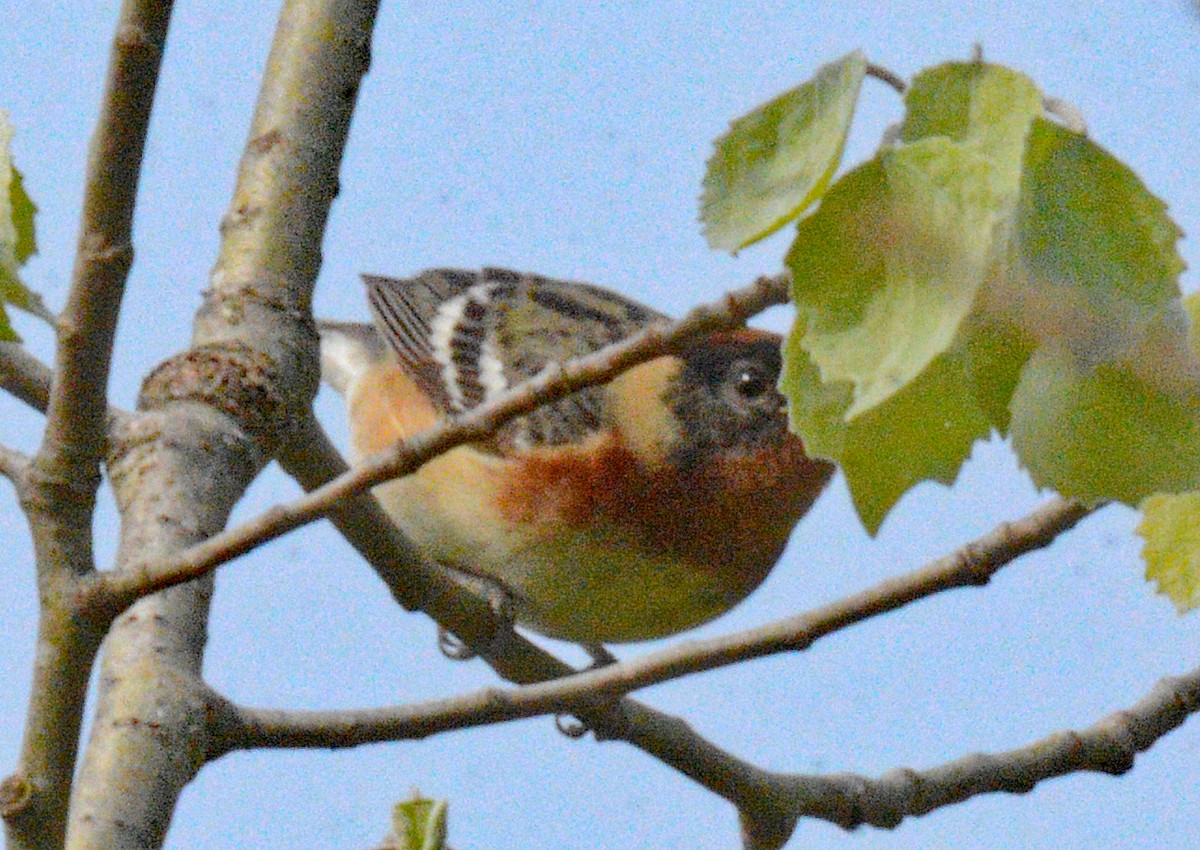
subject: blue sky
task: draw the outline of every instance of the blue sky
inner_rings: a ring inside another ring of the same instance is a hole
[[[1189,234],[1200,230],[1200,14],[1187,2],[924,3],[404,3],[384,1],[325,246],[316,305],[324,316],[365,317],[358,272],[408,274],[432,265],[500,265],[602,283],[673,313],[779,267],[786,236],[731,258],[707,250],[695,220],[704,160],[729,121],[855,47],[904,76],[982,45],[987,58],[1014,66],[1083,110],[1094,138],[1134,168]],[[836,635],[803,654],[777,657],[650,689],[641,695],[742,756],[780,770],[882,772],[898,766],[927,767],[969,752],[1016,747],[1067,726],[1081,727],[1141,697],[1157,679],[1198,664],[1199,619],[1179,616],[1143,582],[1131,510],[1110,507],[1054,546],[1003,572],[988,588],[947,594]],[[730,807],[627,745],[567,741],[545,718],[423,741],[338,752],[233,755],[207,767],[183,797],[167,846],[365,848],[380,839],[390,804],[414,787],[451,800],[451,840],[455,847],[731,847],[737,838]],[[353,552],[323,523],[285,538],[221,571],[205,671],[212,684],[240,702],[293,707],[364,706],[459,693],[495,681],[481,664],[452,664],[437,654],[429,621],[400,611]],[[214,0],[177,5],[150,137],[135,230],[136,250],[111,387],[115,403],[132,406],[142,375],[185,344],[215,250],[278,8]],[[803,824],[792,847],[1157,848],[1192,844],[1200,723],[1194,720],[1155,746],[1124,779],[1080,775],[1047,783],[1025,797],[982,797],[886,832]],[[1003,443],[980,445],[954,488],[924,485],[905,497],[873,540],[859,526],[840,478],[799,528],[779,568],[747,603],[698,633],[716,634],[795,613],[914,567],[1038,503],[1037,495]],[[0,38],[16,159],[39,206],[41,256],[28,265],[27,282],[61,307],[71,268],[87,139],[93,126],[116,4],[12,5]],[[0,773],[15,762],[32,648],[35,595],[25,527],[9,488],[0,487],[0,538],[10,555],[0,572]],[[893,92],[868,81],[846,161],[869,157],[883,128],[901,113]],[[0,441],[30,451],[36,448],[38,419],[5,399]],[[244,519],[296,491],[274,468],[255,485],[236,515]],[[96,522],[102,558],[114,550],[115,514],[106,502]],[[323,393],[319,413],[344,443],[340,402]],[[48,337],[35,323],[21,322],[33,348],[49,358]],[[782,329],[789,315],[780,308],[762,322]],[[1183,241],[1184,258],[1197,267],[1195,242]]]

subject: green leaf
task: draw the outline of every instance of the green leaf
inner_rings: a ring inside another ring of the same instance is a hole
[[[987,384],[996,369],[1014,383],[1027,352],[1014,363],[987,325],[975,320],[975,308],[1018,202],[1025,140],[1041,107],[1041,94],[1024,76],[993,66],[960,63],[937,67],[918,76],[909,92],[901,143],[847,174],[831,188],[816,213],[801,221],[788,259],[798,317],[788,342],[788,362],[781,385],[789,398],[792,422],[813,453],[836,460],[844,469],[860,517],[872,533],[902,493],[922,479],[952,482],[973,444],[1005,419],[1011,388]]]
[[[701,203],[701,219],[710,248],[735,251],[766,237],[802,213],[824,193],[840,161],[867,63],[859,50],[819,69],[813,78],[734,122],[727,133],[716,142],[716,149],[708,163]]]
[[[888,511],[908,489],[925,479],[951,485],[975,441],[988,435],[992,425],[976,401],[965,375],[967,360],[965,353],[956,349],[937,358],[919,377],[885,402],[848,422],[845,414],[852,400],[849,383],[823,384],[815,367],[794,339],[789,339],[786,350],[793,367],[787,374],[781,387],[790,400],[789,410],[793,427],[802,434],[809,453],[835,460],[844,471],[858,516],[871,535],[877,532]]]
[[[989,160],[944,138],[932,138],[888,152],[840,180],[817,213],[802,222],[787,261],[793,277],[792,294],[798,310],[806,315],[807,329],[800,343],[816,362],[824,382],[848,381],[854,386],[854,400],[846,414],[850,419],[873,408],[914,380],[940,354],[949,349],[971,308],[988,267],[990,236],[1000,209],[998,196],[989,191]]]
[[[396,850],[444,850],[447,832],[447,801],[415,797],[413,799],[396,804],[393,810],[393,831],[396,841]]]
[[[10,186],[10,199],[13,223],[16,235],[14,250],[17,264],[22,265],[37,251],[34,219],[37,209],[25,190],[22,173],[13,166]]]
[[[1136,532],[1146,541],[1141,555],[1146,564],[1146,579],[1157,583],[1158,592],[1168,596],[1181,614],[1196,608],[1200,603],[1200,492],[1190,491],[1177,494],[1163,493],[1152,495],[1139,504],[1143,517]],[[1200,353],[1200,293],[1194,292],[1183,299],[1183,306],[1190,320],[1190,342],[1193,355]]]
[[[1142,555],[1147,565],[1146,578],[1157,583],[1159,592],[1171,598],[1180,614],[1200,606],[1200,492],[1188,492],[1176,495],[1162,494],[1149,497],[1140,505],[1144,517],[1136,532],[1145,540]]]
[[[1191,293],[1183,298],[1182,302],[1185,312],[1189,319],[1189,338],[1191,342],[1191,348],[1193,355],[1200,357],[1200,291]]]
[[[1085,363],[1065,347],[1043,346],[1027,362],[1012,402],[1011,434],[1014,447],[1036,483],[1091,505],[1110,498],[1133,505],[1158,491],[1177,492],[1200,488],[1200,391],[1169,379],[1157,386],[1119,362]]]
[[[787,262],[793,276],[793,298],[806,320],[802,345],[817,364],[824,382],[848,381],[854,386],[854,401],[847,413],[850,418],[873,408],[913,380],[956,340],[989,270],[1000,226],[1012,213],[1018,195],[1025,138],[1040,107],[1040,93],[1025,77],[1005,69],[975,63],[944,65],[918,76],[907,98],[910,110],[903,133],[909,143],[882,152],[876,159],[844,176],[830,191],[818,212],[801,222]]]
[[[984,307],[991,322],[1011,328],[1033,343],[1065,344],[1083,356],[1095,360],[1125,346],[1131,332],[1136,336],[1148,316],[1156,315],[1179,298],[1178,278],[1184,266],[1174,246],[1182,233],[1166,214],[1165,205],[1151,194],[1132,171],[1088,139],[1046,120],[1037,120],[1030,136],[1021,191],[1007,249],[998,258]]]
[[[1015,192],[1020,179],[1021,163],[1032,121],[1042,113],[1042,93],[1028,77],[1009,68],[982,63],[949,63],[925,70],[915,78],[905,97],[907,112],[900,137],[907,144],[931,137],[943,137],[975,147],[993,162],[996,177],[1002,188]]]
[[[19,337],[12,328],[3,304],[8,303],[47,318],[50,314],[39,296],[23,285],[18,274],[18,269],[36,250],[36,245],[33,220],[36,208],[24,190],[22,178],[11,162],[10,146],[13,130],[4,112],[0,110],[0,341],[19,341]]]
[[[1133,505],[1151,493],[1199,487],[1200,364],[1192,347],[1177,282],[1184,265],[1174,246],[1181,232],[1132,171],[1089,140],[1046,121],[1039,121],[1031,138],[1012,262],[998,275],[987,303],[991,319],[1038,347],[1011,399],[1013,445],[1037,483],[1086,502],[1116,499]]]
[[[781,385],[789,397],[793,424],[813,453],[841,462],[860,513],[871,530],[903,490],[922,479],[952,481],[973,440],[994,428],[1011,433],[1016,449],[1037,483],[1089,503],[1113,498],[1135,504],[1155,491],[1200,490],[1200,367],[1179,298],[1178,228],[1133,172],[1087,138],[1040,117],[1041,93],[1019,73],[979,63],[943,65],[918,75],[906,99],[908,111],[898,143],[832,185],[817,212],[800,222],[788,259],[797,311]]]

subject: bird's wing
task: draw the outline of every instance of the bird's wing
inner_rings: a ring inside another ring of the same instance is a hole
[[[666,317],[651,309],[602,288],[500,269],[484,269],[479,272],[438,269],[404,280],[365,275],[369,301],[378,326],[406,370],[441,411],[448,414],[462,413],[496,398],[552,363],[586,355]],[[604,419],[604,394],[601,388],[587,388],[514,421],[502,432],[498,447],[512,449],[573,443],[602,428]]]

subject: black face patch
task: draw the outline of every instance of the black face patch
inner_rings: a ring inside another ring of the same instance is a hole
[[[736,456],[760,448],[763,443],[783,438],[786,433],[786,417],[782,410],[784,399],[776,389],[781,365],[779,342],[771,338],[742,340],[710,342],[683,354],[684,364],[672,394],[672,405],[685,432],[671,458],[680,468],[689,468],[718,453]]]

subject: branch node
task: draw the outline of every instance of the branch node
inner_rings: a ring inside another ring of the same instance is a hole
[[[291,420],[284,399],[277,385],[278,367],[267,355],[245,343],[227,342],[195,347],[163,362],[148,375],[143,384],[138,403],[139,410],[156,410],[178,401],[193,401],[215,408],[231,418],[268,454],[272,454],[281,436],[287,433]]]
[[[18,772],[10,775],[0,782],[0,816],[6,821],[11,821],[17,818],[31,806],[34,794],[33,786],[23,774]]]

